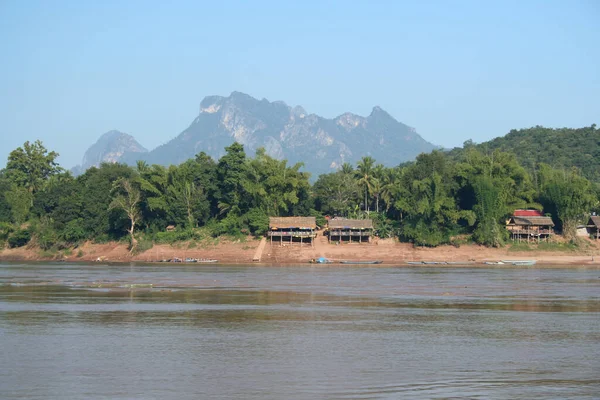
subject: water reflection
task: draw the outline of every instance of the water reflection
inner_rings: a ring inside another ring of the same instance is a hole
[[[0,341],[4,366],[0,368],[0,398],[233,398],[256,399],[355,398],[594,398],[600,391],[600,275],[598,270],[466,269],[297,268],[152,266],[2,265],[0,269]]]

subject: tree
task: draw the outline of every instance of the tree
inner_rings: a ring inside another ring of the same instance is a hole
[[[369,212],[369,194],[371,190],[373,183],[373,167],[376,161],[370,156],[366,156],[361,159],[358,163],[356,173],[358,180],[359,185],[363,187],[365,198],[364,206],[367,213]]]
[[[6,170],[6,175],[8,179],[19,187],[26,188],[32,196],[42,188],[47,179],[53,175],[57,174],[62,170],[55,161],[59,154],[53,151],[49,153],[38,139],[32,144],[27,140],[23,146],[12,151],[9,155]]]
[[[0,222],[8,223],[12,221],[12,214],[10,205],[5,196],[8,192],[11,186],[10,182],[5,178],[3,171],[0,171]]]
[[[499,247],[503,245],[508,233],[504,227],[500,225],[501,220],[505,215],[505,206],[501,192],[501,187],[494,184],[494,181],[489,176],[481,176],[474,185],[477,202],[473,209],[477,218],[476,225],[473,235],[474,240],[478,243],[493,247]]]
[[[460,227],[457,223],[460,218],[470,225],[474,223],[474,213],[470,210],[461,210],[457,205],[455,195],[457,187],[452,178],[453,172],[443,153],[434,151],[430,154],[422,154],[418,156],[415,164],[409,167],[403,175],[403,185],[405,189],[402,197],[397,200],[395,206],[407,215],[401,230],[403,237],[411,241],[416,245],[423,245],[434,246],[450,242],[452,235],[459,231]]]
[[[133,169],[127,165],[116,163],[102,163],[99,168],[94,167],[90,168],[82,175],[77,178],[81,193],[80,197],[82,205],[81,212],[82,224],[86,237],[104,240],[115,239],[120,238],[127,229],[129,222],[124,216],[122,212],[109,208],[115,193],[115,182],[123,178],[128,179],[133,181],[138,179]]]
[[[264,148],[259,148],[254,158],[248,161],[243,183],[244,190],[249,195],[245,204],[247,208],[261,208],[270,216],[287,215],[295,205],[299,203],[303,194],[308,193],[309,187],[308,174],[299,171],[303,164],[298,163],[291,167],[287,165],[287,161],[274,159],[267,154]]]
[[[242,144],[235,142],[230,146],[225,148],[226,154],[220,158],[217,166],[218,184],[220,190],[219,207],[221,215],[232,211],[238,215],[241,213],[240,206],[244,192],[242,184],[246,168],[246,155]]]
[[[187,164],[183,164],[178,167],[174,166],[169,167],[168,174],[168,182],[166,195],[167,205],[167,213],[172,223],[187,225],[190,228],[197,227],[199,220],[205,217],[208,212],[209,207],[203,192],[202,188],[195,183],[192,171],[188,170],[189,166]]]
[[[349,213],[360,201],[360,189],[357,182],[352,173],[344,173],[342,170],[334,173],[322,174],[313,186],[312,190],[315,197],[315,202],[317,209],[326,214],[337,216],[343,216],[347,217]]]
[[[13,183],[8,190],[4,194],[5,201],[9,205],[13,222],[20,225],[26,221],[33,202],[33,197],[31,193],[27,188],[21,187]]]
[[[597,198],[592,185],[588,180],[581,176],[578,170],[574,168],[569,171],[552,170],[548,165],[540,165],[540,177],[542,184],[540,197],[543,204],[550,210],[560,223],[564,237],[573,240],[576,236],[577,224],[587,218],[591,209],[597,203]]]
[[[130,222],[130,226],[127,230],[131,239],[131,246],[130,250],[132,251],[136,248],[137,244],[134,234],[135,227],[141,217],[139,205],[141,200],[140,190],[134,185],[130,179],[122,178],[115,182],[113,190],[116,194],[109,206],[109,209],[114,209],[123,210],[127,215]]]

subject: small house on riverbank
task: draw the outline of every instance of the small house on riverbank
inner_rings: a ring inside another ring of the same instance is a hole
[[[586,225],[587,231],[590,236],[595,238],[596,240],[600,240],[600,216],[596,216],[592,215],[593,216],[590,216],[588,221]]]
[[[345,242],[343,241],[352,242],[356,242],[360,243],[365,242],[370,242],[374,232],[373,221],[370,219],[363,219],[359,220],[355,219],[334,218],[328,221],[328,234],[329,242],[334,241]]]
[[[315,217],[269,217],[269,230],[266,235],[270,238],[270,244],[272,245],[274,240],[282,245],[285,243],[289,244],[298,243],[301,245],[305,243],[314,245],[314,239],[316,236],[316,230],[317,226]]]
[[[539,210],[516,210],[507,222],[507,230],[509,231],[511,239],[518,241],[535,241],[546,240],[554,234],[554,223],[550,217],[544,216]]]

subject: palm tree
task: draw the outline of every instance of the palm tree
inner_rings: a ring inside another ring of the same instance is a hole
[[[350,163],[346,162],[342,164],[341,169],[341,170],[343,174],[351,174],[354,172],[354,168],[353,167]]]
[[[372,184],[373,184],[373,167],[376,161],[370,156],[364,156],[357,164],[356,175],[358,179],[358,184],[364,187],[365,195],[365,211],[369,214],[369,208],[368,199]]]
[[[149,170],[149,166],[147,162],[143,160],[137,160],[136,163],[137,171],[141,174],[147,173]]]
[[[394,200],[397,196],[396,195],[399,191],[400,180],[402,175],[402,170],[399,168],[392,168],[386,170],[381,180],[382,185],[380,194],[381,200],[383,200],[385,204],[385,212],[387,213],[393,204]]]

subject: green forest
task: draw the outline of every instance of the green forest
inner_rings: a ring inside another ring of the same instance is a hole
[[[326,216],[373,219],[379,237],[391,237],[420,246],[456,245],[471,242],[493,247],[504,246],[509,239],[504,223],[516,208],[535,208],[552,217],[558,230],[568,240],[575,240],[577,225],[585,221],[591,212],[600,211],[599,130],[594,126],[571,131],[572,138],[562,130],[554,130],[542,138],[535,136],[547,128],[513,131],[505,137],[482,145],[466,143],[465,148],[419,155],[414,162],[390,168],[367,156],[354,165],[344,164],[339,171],[322,175],[311,185],[309,173],[302,172],[302,164],[288,165],[287,161],[272,158],[262,149],[249,156],[239,142],[225,148],[226,152],[218,161],[201,152],[180,165],[167,167],[139,162],[134,166],[105,163],[76,177],[56,164],[58,154],[45,148],[40,141],[25,143],[10,153],[6,166],[0,173],[0,246],[18,247],[30,244],[45,250],[72,248],[83,242],[129,241],[131,251],[144,251],[154,244],[201,239],[205,237],[263,235],[268,230],[268,216],[315,216],[319,225],[324,226]],[[517,142],[512,146],[505,144],[509,135]],[[574,150],[578,146],[588,147],[585,153]]]

